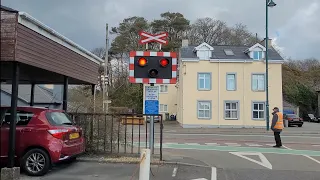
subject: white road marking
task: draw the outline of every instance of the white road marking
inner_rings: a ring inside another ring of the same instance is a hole
[[[303,155],[304,157],[309,158],[309,159],[314,161],[319,164],[320,164],[320,161],[317,160],[307,155]]]
[[[248,146],[255,147],[259,147],[263,145],[256,144],[246,143],[244,143]]]
[[[315,147],[320,147],[320,145],[311,145]]]
[[[240,144],[236,143],[223,143],[229,146],[242,146]]]
[[[216,146],[220,144],[215,143],[204,143],[207,145],[211,145]]]
[[[283,145],[283,147],[289,150],[293,150],[292,149],[287,147]]]
[[[211,180],[217,180],[217,169],[214,167],[212,167],[212,169]]]
[[[268,146],[274,146],[274,144],[265,144]]]
[[[199,145],[199,143],[185,143],[183,144],[190,145]]]
[[[317,160],[307,155],[301,155],[303,156],[311,160],[312,160],[317,163],[320,164],[320,161]],[[285,148],[289,150],[293,150],[292,149],[285,146],[282,146]]]
[[[177,173],[178,168],[176,166],[173,170],[172,177],[175,177]]]
[[[272,169],[272,165],[271,164],[267,159],[262,153],[252,152],[229,152],[232,154],[248,160],[250,161],[258,164],[269,169]],[[259,156],[259,157],[261,161],[261,162],[258,161],[245,156],[246,155],[255,155]]]

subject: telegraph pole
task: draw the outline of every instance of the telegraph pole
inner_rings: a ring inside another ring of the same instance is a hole
[[[103,109],[104,113],[108,113],[108,83],[109,79],[108,68],[108,42],[109,44],[108,39],[109,41],[108,36],[108,23],[106,23],[106,51],[105,58],[104,73],[105,71],[104,76],[104,80],[103,97]]]

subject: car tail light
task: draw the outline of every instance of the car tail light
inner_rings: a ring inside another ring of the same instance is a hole
[[[303,121],[303,118],[300,118],[300,121]]]
[[[64,139],[66,134],[68,133],[68,130],[66,129],[51,129],[53,130],[48,130],[49,133],[54,137],[58,139]]]

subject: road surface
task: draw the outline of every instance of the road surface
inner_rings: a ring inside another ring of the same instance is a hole
[[[274,145],[274,139],[271,132],[258,132],[262,130],[214,130],[204,129],[202,133],[198,130],[191,131],[176,127],[170,128],[166,124],[163,136],[163,148],[164,160],[172,163],[179,162],[185,165],[175,165],[153,166],[151,180],[241,180],[267,180],[271,179],[284,180],[320,180],[320,134],[316,132],[320,130],[320,124],[314,123],[306,123],[302,128],[286,128],[282,135],[284,147],[280,149],[271,147]],[[85,179],[100,180],[104,179],[121,180],[138,179],[138,166],[134,164],[108,164],[81,162],[77,162],[68,165],[57,167],[49,174],[41,178],[35,178],[23,177],[22,180],[53,180],[57,179],[62,180],[80,180]],[[155,145],[156,151],[159,151],[159,134],[155,134]],[[139,140],[138,135],[134,131],[134,145],[136,151]],[[140,136],[140,145],[145,148],[145,136]]]

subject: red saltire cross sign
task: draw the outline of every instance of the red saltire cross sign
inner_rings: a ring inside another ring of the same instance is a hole
[[[165,38],[169,37],[168,36],[168,33],[166,32],[154,35],[143,31],[142,31],[140,32],[139,33],[140,37],[141,35],[141,39],[139,41],[140,44],[144,44],[152,42],[157,42],[161,44],[165,44],[164,45],[168,44],[168,42]]]

